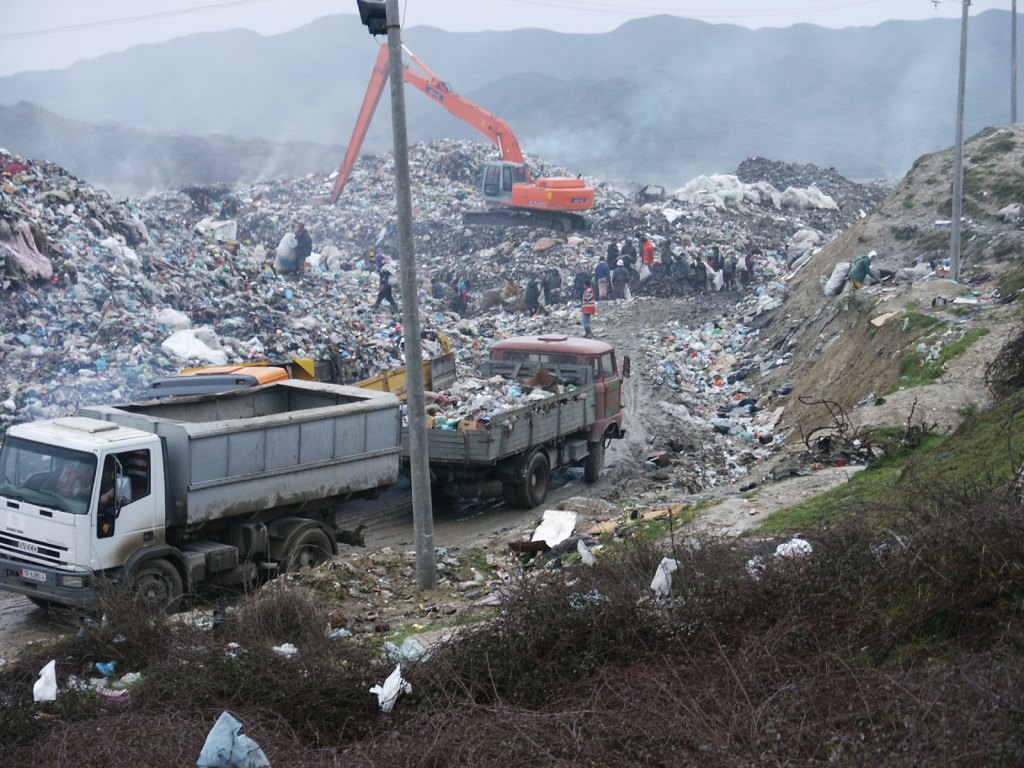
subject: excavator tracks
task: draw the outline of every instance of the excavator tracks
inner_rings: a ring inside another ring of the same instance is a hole
[[[588,222],[584,216],[575,213],[538,210],[492,210],[467,212],[463,216],[463,222],[468,226],[515,226],[546,227],[560,232],[581,231],[586,230]]]

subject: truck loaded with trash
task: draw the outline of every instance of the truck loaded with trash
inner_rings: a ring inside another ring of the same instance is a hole
[[[176,611],[185,593],[204,583],[241,585],[303,566],[318,564],[337,552],[334,508],[352,497],[374,496],[396,483],[409,453],[402,401],[375,377],[362,387],[292,379],[227,391],[80,408],[76,416],[14,425],[0,449],[0,589],[24,595],[36,604],[86,607],[95,602],[100,583],[127,584],[139,589],[148,601]],[[463,403],[457,386],[433,393],[428,441],[432,485],[451,496],[503,495],[512,506],[535,507],[545,500],[552,470],[582,465],[587,483],[598,479],[606,442],[623,436],[620,372],[613,347],[604,342],[560,336],[517,337],[494,344],[482,371],[490,385],[507,384],[506,395]]]
[[[547,496],[551,472],[563,467],[582,466],[586,483],[598,481],[607,442],[624,437],[621,384],[630,364],[626,357],[620,370],[614,346],[602,341],[556,335],[513,337],[493,344],[477,379],[463,379],[447,392],[438,393],[428,407],[428,451],[432,486],[451,497],[503,496],[510,506],[531,508],[542,504]],[[403,452],[408,459],[409,439],[403,431]]]

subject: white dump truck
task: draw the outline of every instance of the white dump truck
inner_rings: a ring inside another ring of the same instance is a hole
[[[349,497],[373,495],[397,482],[400,470],[401,426],[400,401],[393,394],[340,385],[292,380],[247,390],[124,405],[85,407],[75,416],[12,426],[0,450],[0,589],[24,595],[36,604],[86,607],[94,602],[100,582],[129,583],[139,588],[148,600],[172,612],[178,608],[184,592],[201,583],[240,584],[306,564],[318,564],[337,551],[332,508]]]

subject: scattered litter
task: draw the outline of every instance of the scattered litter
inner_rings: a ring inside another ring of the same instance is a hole
[[[197,761],[197,768],[270,768],[270,763],[262,749],[254,740],[241,732],[244,725],[226,710],[220,716],[210,731]]]
[[[592,566],[596,564],[596,558],[584,542],[582,538],[580,538],[577,543],[577,551],[579,552],[583,565]]]
[[[550,549],[572,535],[578,515],[574,512],[563,510],[545,510],[542,520],[532,535],[531,542],[544,542]]]
[[[401,666],[397,665],[394,670],[382,684],[374,685],[369,692],[377,695],[380,708],[385,713],[391,712],[400,694],[404,693],[408,694],[412,692],[412,685],[401,677]]]
[[[293,643],[285,643],[278,646],[273,646],[272,650],[279,655],[288,658],[292,658],[298,654],[298,649]]]
[[[384,645],[385,650],[390,658],[400,664],[406,662],[422,661],[429,658],[429,649],[414,637],[408,637],[402,642],[401,646],[397,646],[388,640]]]
[[[35,702],[55,701],[57,692],[56,669],[55,671],[56,660],[50,660],[39,673],[38,678],[33,687],[33,696]]]
[[[663,598],[668,596],[671,590],[672,582],[672,574],[678,570],[681,564],[678,560],[666,557],[664,557],[657,568],[656,573],[651,583],[650,587],[656,598]]]

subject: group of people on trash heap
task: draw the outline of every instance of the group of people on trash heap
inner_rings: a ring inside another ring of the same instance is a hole
[[[745,288],[753,283],[758,260],[764,253],[755,247],[742,256],[732,249],[723,250],[714,244],[702,256],[695,251],[690,237],[684,235],[678,255],[674,252],[670,241],[664,241],[659,252],[650,236],[640,239],[635,246],[629,238],[620,246],[617,238],[612,237],[604,258],[599,259],[590,274],[582,269],[574,277],[574,293],[578,301],[582,296],[584,281],[592,278],[598,300],[629,298],[632,293],[652,279],[662,285],[668,285],[670,295],[683,295]]]

